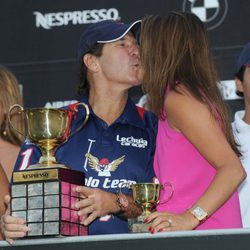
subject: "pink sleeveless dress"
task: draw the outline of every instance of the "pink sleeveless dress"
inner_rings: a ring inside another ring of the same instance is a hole
[[[154,163],[155,173],[161,184],[169,182],[173,185],[174,191],[172,198],[168,202],[157,206],[157,211],[164,211],[176,213],[181,213],[192,207],[192,206],[205,191],[213,179],[217,171],[210,164],[184,136],[183,134],[172,129],[169,125],[167,119],[158,121],[158,130]],[[195,229],[214,229],[237,228],[241,228],[242,224],[239,203],[238,194],[236,191],[225,204],[221,207],[205,221]],[[170,190],[166,189],[165,194],[162,190],[161,199],[166,200]]]

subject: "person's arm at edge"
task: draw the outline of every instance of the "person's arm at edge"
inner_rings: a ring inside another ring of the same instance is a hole
[[[174,91],[170,93],[170,94],[165,107],[166,108],[170,123],[173,129],[181,131],[188,139],[211,164],[216,170],[216,174],[213,180],[203,195],[198,199],[194,205],[198,205],[201,207],[210,215],[214,212],[229,198],[246,176],[246,174],[239,159],[228,143],[217,121],[215,121],[207,107],[188,94],[181,94]]]
[[[9,182],[5,173],[1,165],[0,166],[0,181],[1,185],[0,192],[0,217],[4,214],[7,208],[6,207],[4,202],[4,198],[8,193],[9,195]],[[3,240],[4,238],[1,232],[0,233],[0,240]]]

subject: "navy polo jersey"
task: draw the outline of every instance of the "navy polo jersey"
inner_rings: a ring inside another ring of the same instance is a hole
[[[153,158],[154,154],[157,129],[157,118],[153,113],[143,110],[137,108],[130,98],[129,98],[122,114],[118,119],[108,126],[106,122],[96,116],[90,106],[90,116],[88,121],[84,127],[70,137],[67,142],[61,145],[56,152],[56,158],[58,162],[64,164],[74,170],[85,172],[85,186],[96,188],[115,193],[121,190],[124,193],[130,193],[129,185],[133,183],[144,182],[151,182],[155,175],[153,169]],[[120,233],[127,233],[128,229],[127,220],[122,219],[115,215],[107,215],[97,219],[89,225],[89,235]],[[32,143],[26,140],[23,145],[19,154],[15,167],[15,171],[21,171],[26,169],[30,165],[37,163],[41,155],[40,150]],[[85,115],[85,110],[80,107],[77,115],[72,117],[71,128],[72,133],[80,127],[83,122]],[[80,101],[89,105],[87,96],[84,96]]]

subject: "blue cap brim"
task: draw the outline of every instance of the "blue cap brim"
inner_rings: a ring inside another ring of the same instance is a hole
[[[113,34],[111,39],[110,35],[108,39],[98,40],[97,43],[109,43],[117,41],[124,37],[129,31],[132,31],[133,34],[136,35],[136,33],[140,26],[141,20],[138,20],[134,22],[133,23],[124,25],[118,29],[113,31]]]

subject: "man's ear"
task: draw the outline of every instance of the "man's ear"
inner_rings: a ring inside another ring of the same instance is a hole
[[[244,93],[244,91],[243,84],[241,80],[237,78],[235,78],[235,82],[236,86],[238,92]]]
[[[95,56],[91,54],[85,54],[83,58],[83,62],[88,69],[89,70],[93,72],[96,72],[98,69],[97,59],[96,56]]]

